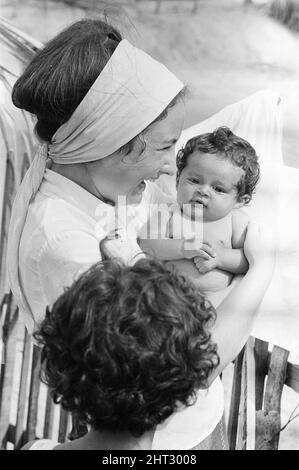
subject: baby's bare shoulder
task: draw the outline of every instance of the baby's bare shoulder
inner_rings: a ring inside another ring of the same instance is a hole
[[[232,211],[232,244],[233,248],[242,248],[245,240],[247,227],[250,220],[250,218],[244,209],[236,209]]]

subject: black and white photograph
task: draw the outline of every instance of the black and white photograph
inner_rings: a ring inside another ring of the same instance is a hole
[[[299,0],[0,0],[0,450],[67,450],[96,451],[97,464],[136,466],[143,464],[200,465],[202,451],[299,450]]]

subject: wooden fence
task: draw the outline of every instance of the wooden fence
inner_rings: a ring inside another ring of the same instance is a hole
[[[299,394],[299,366],[288,362],[289,351],[275,345],[270,353],[268,343],[259,339],[251,337],[235,361],[228,425],[229,446],[231,450],[274,450],[278,449],[281,426],[281,398],[284,386],[288,386]]]

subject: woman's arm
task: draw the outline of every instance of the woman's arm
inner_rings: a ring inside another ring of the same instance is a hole
[[[259,306],[270,283],[274,267],[274,253],[273,244],[265,234],[260,232],[255,222],[250,222],[248,226],[244,247],[245,253],[250,265],[248,273],[244,277],[234,288],[223,301],[219,306],[217,310],[217,319],[212,331],[212,340],[217,344],[220,363],[210,376],[210,384],[222,371],[238,354],[246,342],[250,334]]]

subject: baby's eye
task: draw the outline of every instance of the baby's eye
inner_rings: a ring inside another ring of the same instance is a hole
[[[189,182],[193,183],[194,184],[198,184],[199,182],[199,180],[195,178],[189,178]]]
[[[221,193],[225,193],[226,192],[224,188],[218,186],[214,186],[214,190],[217,192]]]

